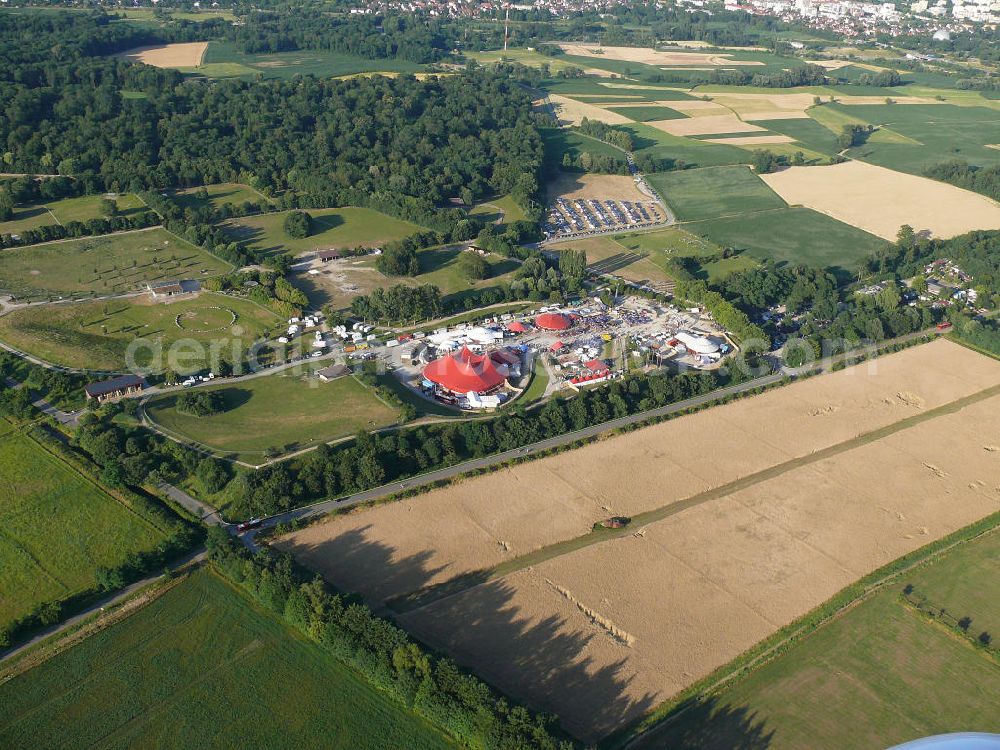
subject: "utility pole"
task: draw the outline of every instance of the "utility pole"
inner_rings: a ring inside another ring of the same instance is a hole
[[[506,7],[505,23],[504,34],[504,51],[506,54],[508,47],[508,38],[509,16],[509,3]]]

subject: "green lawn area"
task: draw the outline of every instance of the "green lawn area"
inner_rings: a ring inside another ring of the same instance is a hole
[[[52,295],[71,295],[92,292],[102,295],[142,289],[149,282],[206,278],[231,271],[231,265],[161,228],[108,235],[73,239],[4,250],[0,255],[0,288],[21,297],[37,298]]]
[[[912,583],[957,616],[971,616],[973,638],[989,623],[1000,626],[1000,589],[996,573],[1000,536],[995,532],[943,554],[936,562],[905,575],[895,584],[817,630],[777,658],[701,706],[689,709],[635,746],[645,749],[668,747],[680,750],[728,750],[735,747],[780,750],[796,748],[880,748],[934,734],[958,731],[1000,732],[1000,713],[996,709],[996,696],[1000,694],[1000,664],[953,632],[903,604],[900,595],[905,583]]]
[[[780,120],[755,121],[756,124],[773,132],[783,134],[795,139],[797,143],[806,148],[828,156],[838,153],[841,149],[837,141],[837,135],[829,128],[825,127],[813,119],[786,119]],[[768,146],[767,149],[774,151],[774,146]]]
[[[296,75],[311,75],[321,78],[327,78],[367,72],[384,72],[401,73],[422,71],[425,66],[400,59],[370,59],[327,50],[306,50],[269,54],[249,54],[241,52],[231,42],[211,41],[205,54],[202,66],[182,69],[183,71],[214,77],[242,77],[262,75],[266,78],[278,78],[289,79]]]
[[[25,615],[42,602],[59,601],[94,587],[96,568],[118,566],[131,553],[153,549],[164,537],[161,531],[107,494],[102,489],[33,439],[19,430],[11,430],[10,422],[0,422],[0,490],[0,508],[4,519],[0,534],[0,629],[15,619]]]
[[[705,239],[679,228],[675,227],[658,231],[614,236],[614,241],[630,251],[641,254],[669,274],[671,263],[682,261],[688,271],[697,278],[714,283],[737,271],[747,270],[758,266],[759,262],[748,253],[743,253],[727,258],[721,257],[721,248]]]
[[[333,750],[400,748],[427,750],[453,747],[438,731],[385,697],[316,645],[302,639],[211,572],[202,569],[127,618],[0,686],[0,746],[51,748],[157,748],[161,750],[198,748],[325,748]]]
[[[221,183],[204,186],[208,195],[208,203],[215,209],[219,209],[227,203],[238,206],[245,202],[264,204],[270,202],[267,198],[249,186],[237,183]],[[189,188],[176,191],[170,196],[183,208],[199,208],[204,202],[196,196],[201,188]]]
[[[569,153],[571,158],[575,159],[584,153],[609,156],[620,161],[624,161],[625,156],[624,152],[617,148],[596,139],[588,137],[567,128],[540,128],[544,146],[546,169],[550,172],[558,170],[561,166],[564,154]]]
[[[36,205],[24,205],[16,207],[12,219],[0,223],[0,234],[18,234],[26,230],[46,225],[67,224],[72,221],[84,222],[97,218],[103,218],[100,208],[100,202],[105,195],[89,195],[79,197],[62,199]],[[119,194],[115,199],[119,214],[125,216],[136,214],[146,210],[145,204],[134,193]]]
[[[144,340],[135,350],[135,365],[161,373],[170,363],[171,345],[183,339],[189,342],[170,368],[180,374],[205,369],[210,363],[210,346],[216,346],[232,360],[232,351],[243,351],[255,341],[283,322],[273,313],[246,299],[202,291],[196,297],[187,297],[164,303],[151,303],[147,297],[33,306],[19,309],[0,318],[0,339],[11,346],[58,365],[95,370],[121,370],[126,368],[129,345],[138,340]],[[237,321],[231,324],[233,313]]]
[[[982,166],[1000,165],[1000,150],[988,146],[1000,143],[1000,117],[995,109],[983,107],[939,105],[861,105],[845,107],[851,114],[877,124],[883,124],[906,140],[890,143],[873,136],[866,144],[849,150],[850,155],[879,165],[915,174],[922,174],[926,168],[946,161],[959,160]]]
[[[313,218],[314,230],[310,236],[302,239],[291,238],[283,231],[283,224],[287,211],[233,219],[223,225],[224,230],[232,239],[246,242],[250,249],[269,255],[286,252],[296,256],[314,251],[333,248],[374,247],[392,240],[400,239],[422,230],[420,226],[407,221],[397,219],[367,208],[347,207],[334,209],[311,209],[307,211]]]
[[[807,208],[794,207],[688,223],[683,228],[720,246],[745,250],[756,259],[796,264],[803,264],[818,268],[828,268],[845,278],[854,272],[863,258],[884,245],[885,241],[875,236]]]
[[[517,204],[509,194],[492,199],[486,200],[477,204],[469,211],[469,215],[479,217],[482,221],[491,222],[497,222],[505,225],[525,218],[524,212]]]
[[[690,221],[786,207],[786,203],[746,166],[731,166],[677,171],[653,174],[647,178],[672,209],[679,220]]]
[[[201,417],[181,413],[175,408],[176,396],[171,395],[151,400],[147,406],[147,413],[152,420],[173,435],[205,446],[218,453],[233,454],[250,463],[262,463],[268,452],[289,452],[394,423],[398,420],[396,411],[378,399],[372,390],[350,375],[325,383],[311,373],[316,367],[290,369],[275,374],[200,390],[221,393],[226,409],[218,414]]]
[[[685,118],[687,115],[665,106],[639,106],[633,107],[629,106],[627,107],[606,107],[608,110],[629,118],[635,121],[642,122]]]

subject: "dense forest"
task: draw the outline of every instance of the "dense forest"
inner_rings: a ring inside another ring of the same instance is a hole
[[[522,206],[529,207],[537,197],[542,148],[527,94],[508,78],[483,70],[421,82],[410,76],[325,81],[307,78],[284,81],[185,81],[179,73],[132,64],[104,55],[158,39],[122,24],[110,25],[102,15],[47,15],[0,15],[0,99],[9,103],[0,113],[3,169],[14,172],[74,174],[99,189],[127,191],[234,180],[246,182],[263,191],[296,190],[306,205],[364,205],[407,198],[429,207],[458,195],[470,201],[491,192],[510,192]]]

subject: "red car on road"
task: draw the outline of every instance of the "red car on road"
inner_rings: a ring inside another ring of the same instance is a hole
[[[260,527],[262,523],[263,519],[256,517],[237,525],[237,533],[243,533],[248,530]]]

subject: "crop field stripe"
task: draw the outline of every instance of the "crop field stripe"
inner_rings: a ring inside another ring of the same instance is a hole
[[[679,501],[634,516],[631,523],[620,529],[600,529],[584,535],[543,547],[486,569],[462,575],[448,581],[387,600],[385,605],[395,613],[404,614],[453,596],[484,583],[565,555],[595,544],[632,535],[637,528],[666,519],[683,511],[746,489],[762,482],[776,478],[790,471],[822,461],[882,439],[930,420],[959,411],[968,406],[1000,394],[1000,383],[959,399],[898,421],[886,426],[806,455],[795,458]]]

